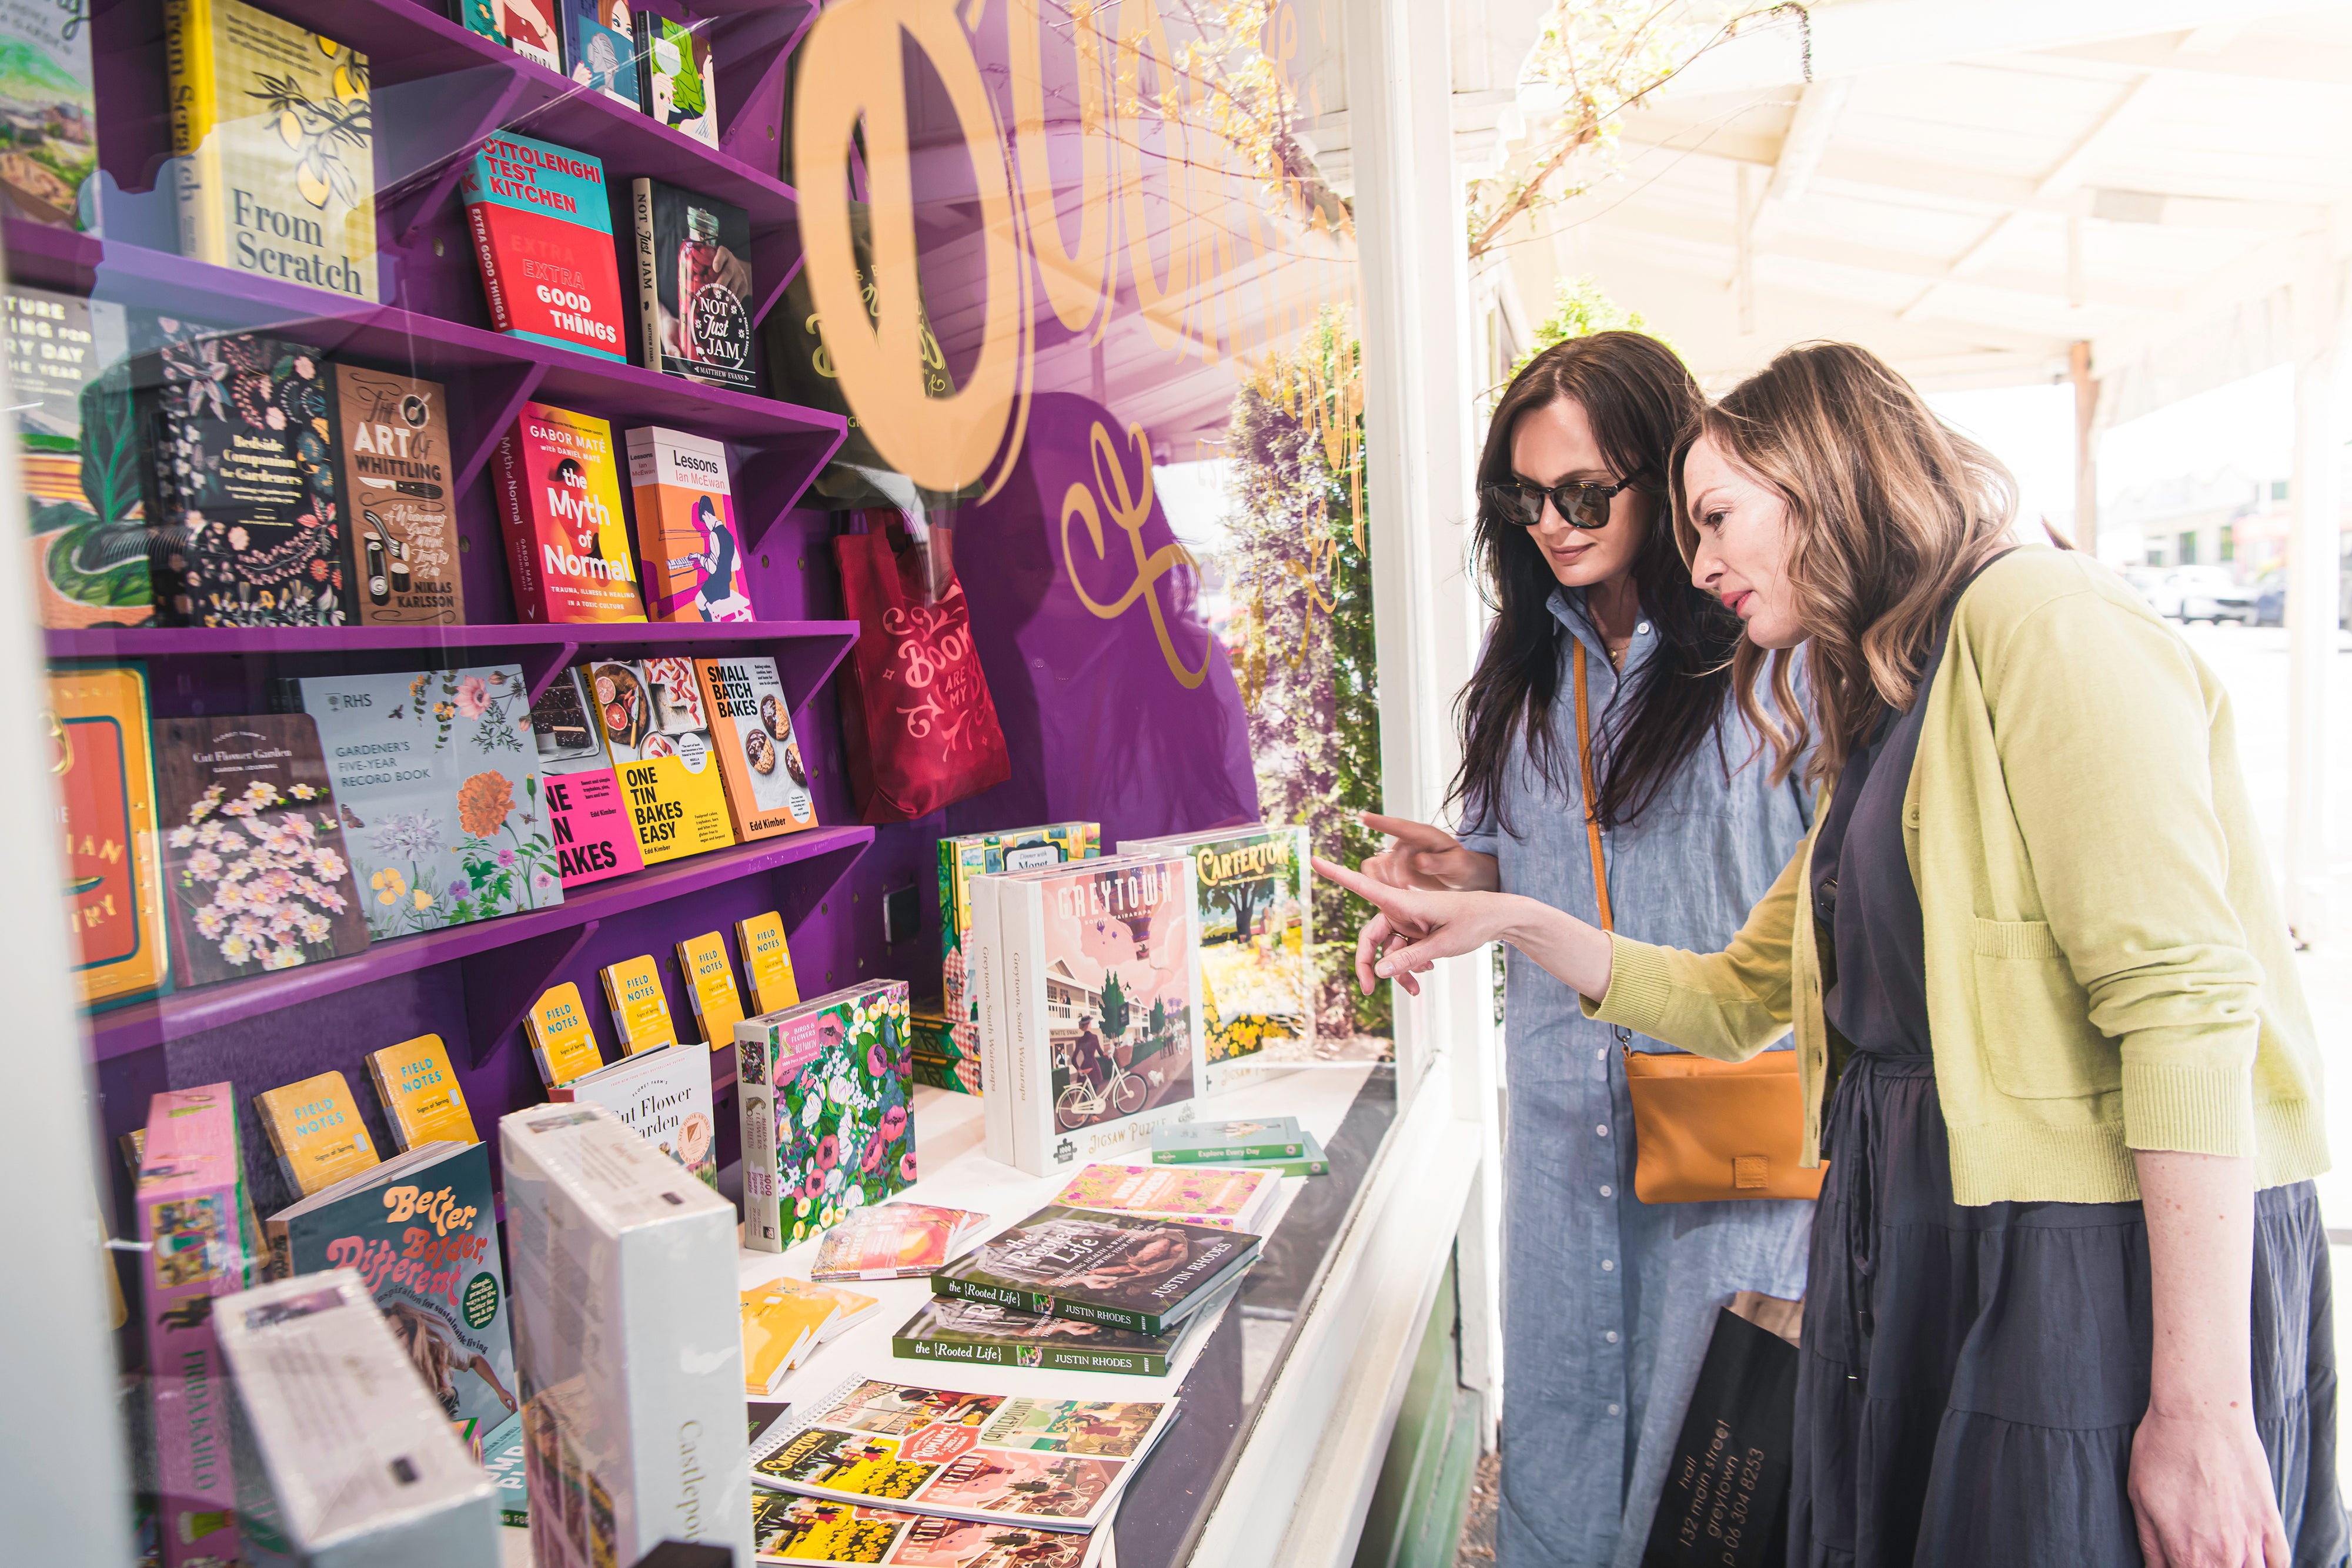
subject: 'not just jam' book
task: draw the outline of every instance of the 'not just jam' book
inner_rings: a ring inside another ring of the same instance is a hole
[[[618,361],[626,361],[622,290],[603,162],[597,157],[520,135],[496,134],[478,148],[460,183],[494,331]]]

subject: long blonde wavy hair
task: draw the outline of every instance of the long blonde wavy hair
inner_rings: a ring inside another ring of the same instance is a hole
[[[1874,354],[1852,344],[1821,342],[1790,348],[1706,410],[1677,447],[1673,470],[1675,533],[1687,564],[1698,538],[1683,477],[1683,460],[1696,439],[1709,436],[1728,460],[1779,493],[1789,507],[1790,544],[1785,571],[1807,639],[1809,704],[1800,702],[1791,677],[1793,650],[1766,650],[1743,637],[1732,657],[1733,686],[1740,710],[1774,749],[1774,781],[1786,778],[1811,746],[1801,777],[1809,786],[1834,778],[1865,741],[1884,708],[1906,709],[1922,676],[1940,608],[1967,578],[2008,542],[2017,504],[2017,483],[1993,454],[1944,424],[1913,387]],[[1775,701],[1768,710],[1759,692],[1768,679]]]

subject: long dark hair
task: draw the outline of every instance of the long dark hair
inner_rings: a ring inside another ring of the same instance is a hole
[[[1514,737],[1523,732],[1528,760],[1547,787],[1562,794],[1576,768],[1572,736],[1550,721],[1561,678],[1557,624],[1547,605],[1557,581],[1530,530],[1499,513],[1484,499],[1485,486],[1512,482],[1511,437],[1519,416],[1567,398],[1580,405],[1615,478],[1629,479],[1650,505],[1632,568],[1641,609],[1660,640],[1629,702],[1617,705],[1594,738],[1597,815],[1604,826],[1631,825],[1652,804],[1673,774],[1711,737],[1728,776],[1719,725],[1732,684],[1727,664],[1740,639],[1740,622],[1691,582],[1673,527],[1669,465],[1678,440],[1699,418],[1705,400],[1686,367],[1664,344],[1640,333],[1614,329],[1559,343],[1537,355],[1513,378],[1493,414],[1476,476],[1481,489],[1474,546],[1495,620],[1479,664],[1456,702],[1465,753],[1449,798],[1509,831],[1506,788]]]

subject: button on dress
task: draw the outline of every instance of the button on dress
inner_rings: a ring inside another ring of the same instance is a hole
[[[1615,1030],[1582,1016],[1575,993],[1532,962],[1507,948],[1503,1475],[1496,1543],[1503,1568],[1635,1568],[1718,1307],[1745,1288],[1789,1299],[1803,1295],[1811,1202],[1771,1199],[1650,1207],[1633,1196],[1636,1140]],[[1791,782],[1769,782],[1769,756],[1727,700],[1720,752],[1703,743],[1633,826],[1606,831],[1602,840],[1616,927],[1632,937],[1706,953],[1722,948],[1791,858],[1809,823],[1810,800]],[[1646,618],[1639,625],[1621,674],[1582,612],[1580,591],[1560,587],[1551,596],[1561,663],[1553,716],[1566,762],[1558,789],[1544,785],[1517,745],[1506,784],[1509,834],[1490,819],[1466,824],[1461,841],[1499,860],[1502,886],[1591,921],[1598,915],[1574,755],[1571,639],[1584,644],[1595,737],[1648,666],[1660,640]],[[1664,1043],[1633,1035],[1634,1051],[1670,1051]]]

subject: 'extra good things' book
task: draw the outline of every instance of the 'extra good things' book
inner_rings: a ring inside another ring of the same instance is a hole
[[[364,949],[369,938],[314,723],[307,715],[297,714],[160,720],[154,727],[164,879],[174,983],[196,985],[340,956]],[[277,890],[257,904],[249,890],[256,887]]]
[[[67,875],[64,915],[78,946],[77,975],[84,1005],[106,1008],[154,994],[168,981],[163,892],[146,679],[143,665],[58,669],[48,677],[50,768],[58,782]]]
[[[600,662],[590,665],[590,694],[628,807],[645,862],[650,865],[736,842],[720,771],[713,753],[709,714],[690,658],[659,656],[633,663]]]
[[[1190,1115],[1199,1075],[1202,1040],[1191,859],[1161,856],[1106,859],[980,879],[975,890],[989,890],[998,923],[995,953],[999,985],[992,1012],[1000,1026],[1004,1071],[1000,1080],[989,1060],[989,1101],[1007,1091],[987,1125],[989,1156],[1034,1175],[1047,1174],[1144,1145],[1154,1126]],[[975,931],[985,910],[975,903]]]
[[[625,363],[624,305],[604,173],[599,158],[517,134],[493,134],[475,152],[460,183],[494,331]]]
[[[598,1104],[544,1105],[510,1113],[500,1124],[519,1375],[525,1395],[526,1466],[537,1563],[581,1568],[636,1563],[666,1538],[724,1546],[740,1564],[752,1562],[735,1208]]]
[[[1261,1237],[1148,1216],[1118,1214],[1052,1205],[992,1238],[930,1277],[934,1294],[970,1301],[989,1301],[1024,1312],[1076,1319],[1154,1334],[1167,1332],[1201,1310],[1257,1257]]]
[[[666,1046],[636,1053],[551,1090],[551,1100],[560,1103],[588,1101],[606,1106],[639,1134],[709,1186],[717,1186],[712,1081],[709,1052],[695,1044]]]
[[[560,672],[532,706],[531,722],[559,879],[568,890],[641,869],[645,863],[600,726],[590,711],[585,667],[574,667]]]
[[[341,364],[335,373],[340,405],[341,462],[352,547],[354,620],[365,625],[459,625],[466,621],[445,389],[437,382],[399,373]]]
[[[8,69],[0,76],[0,107],[16,125],[38,127],[36,134],[18,130],[9,151],[0,154],[0,194],[11,213],[59,227],[96,229],[99,218],[94,187],[83,198],[98,170],[95,89],[87,8],[49,0],[13,0],[0,9],[0,47],[8,55]]]
[[[726,447],[719,441],[658,427],[630,429],[625,439],[649,620],[691,622],[749,622],[755,618],[749,595],[740,528],[732,503]]]
[[[697,675],[710,721],[711,742],[725,786],[737,839],[746,841],[814,828],[816,820],[805,767],[790,716],[790,701],[772,656],[695,660]]]
[[[140,475],[143,460],[138,432],[128,415],[127,319],[122,306],[12,283],[5,287],[5,346],[15,397],[20,471],[30,532],[31,563],[42,626],[58,629],[144,625],[153,618]]]
[[[480,1141],[441,1037],[429,1033],[371,1053],[366,1058],[369,1073],[398,1146],[404,1151],[437,1140],[468,1144]]]
[[[299,679],[300,706],[315,720],[333,779],[336,803],[361,886],[371,937],[378,941],[562,903],[562,893],[537,768],[524,677],[519,664],[415,673]]]
[[[1076,1531],[1107,1522],[1132,1468],[1142,1460],[1174,1417],[1175,1402],[1048,1401],[905,1385],[894,1381],[853,1378],[764,1436],[752,1448],[752,1478],[763,1486],[835,1502],[895,1504],[948,1517]]]
[[[877,981],[845,989],[736,1025],[745,1220],[742,1244],[751,1250],[782,1251],[829,1227],[855,1208],[881,1203],[916,1180],[915,1134],[910,1101],[907,987],[903,981]]]
[[[971,924],[971,883],[979,875],[1037,869],[1099,855],[1099,824],[1074,821],[1024,829],[941,838],[938,851],[940,913],[943,958],[944,1012],[953,1055],[923,1080],[951,1090],[978,1093],[983,1090],[976,987],[972,982],[969,934]],[[927,1064],[918,1058],[919,1073]]]
[[[628,1055],[677,1044],[677,1033],[658,967],[652,955],[644,955],[601,967],[599,977],[623,1049]]]
[[[752,366],[753,308],[750,222],[745,208],[641,176],[631,184],[644,364],[649,369],[740,391],[756,391],[757,378]]]
[[[1119,853],[1185,854],[1194,862],[1195,918],[1200,937],[1205,1068],[1202,1093],[1209,1094],[1244,1085],[1284,1069],[1314,1063],[1314,979],[1307,832],[1304,827],[1253,827],[1120,843]]]
[[[623,622],[643,621],[610,425],[600,418],[538,403],[527,404],[493,455],[494,483],[517,617],[531,623]]]
[[[212,1321],[213,1299],[245,1289],[250,1266],[239,1218],[245,1204],[233,1084],[224,1082],[156,1094],[151,1101],[135,1195],[140,1240],[143,1245],[145,1335],[153,1414],[160,1532],[166,1565],[233,1563],[240,1556],[229,1448],[228,1389]]]
[[[707,21],[688,26],[640,7],[635,10],[633,17],[639,63],[640,107],[655,120],[716,149],[719,144],[713,61],[706,36]]]
[[[234,0],[165,0],[164,28],[182,253],[197,260],[370,302],[378,298],[373,127],[367,57],[308,28]]]
[[[353,1175],[379,1165],[381,1157],[362,1121],[348,1084],[341,1071],[332,1071],[257,1094],[256,1106],[290,1195],[314,1195]]]

